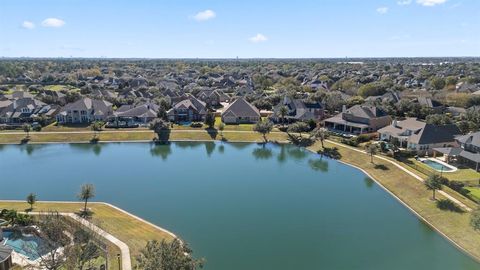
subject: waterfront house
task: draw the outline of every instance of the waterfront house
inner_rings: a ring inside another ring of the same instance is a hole
[[[261,115],[259,110],[253,105],[248,102],[243,97],[237,99],[227,106],[223,111],[221,115],[222,121],[226,124],[256,123],[261,120]]]
[[[187,94],[184,99],[174,104],[171,109],[167,111],[167,116],[169,121],[176,122],[187,122],[204,121],[207,111],[206,103],[200,100],[189,94]]]
[[[17,94],[7,95],[0,103],[0,123],[10,126],[20,125],[24,123],[30,123],[34,122],[36,118],[43,117],[49,119],[53,118],[54,114],[59,110],[59,106],[55,105],[49,105],[42,102],[34,98],[30,94],[26,95],[21,94]]]
[[[457,136],[455,140],[459,146],[455,147],[441,147],[433,149],[435,155],[438,153],[445,155],[445,161],[448,163],[454,160],[459,163],[466,165],[477,170],[477,172],[480,168],[480,132]]]
[[[374,106],[360,105],[356,105],[348,109],[344,106],[343,106],[342,112],[324,121],[325,127],[333,131],[354,134],[362,134],[375,132],[379,129],[384,127],[390,124],[392,120],[390,116],[384,111],[378,107]]]
[[[209,90],[204,90],[200,91],[197,95],[197,98],[205,103],[210,106],[219,106],[222,102],[226,102],[229,100],[229,96],[224,93],[223,91],[219,90],[213,90],[207,89]]]
[[[116,127],[114,128],[123,127],[137,127],[140,125],[145,125],[157,118],[158,112],[160,107],[156,104],[152,103],[143,103],[135,105],[123,105],[114,112],[108,119],[107,127]]]
[[[1,230],[0,228],[0,270],[8,270],[12,268],[13,266],[12,258],[12,254],[13,250],[9,247],[6,246],[2,244],[1,243],[3,240],[1,237]]]
[[[70,103],[63,107],[57,115],[56,117],[58,124],[87,124],[96,121],[105,121],[113,114],[112,103],[103,100],[99,100],[88,98],[83,98],[75,102]]]
[[[322,104],[315,102],[307,102],[304,100],[298,99],[294,99],[286,96],[277,106],[275,106],[273,110],[274,112],[271,118],[275,123],[281,122],[284,120],[287,122],[306,121],[310,120],[319,121],[324,117],[325,113]],[[282,107],[286,107],[288,112],[282,120],[281,109]]]

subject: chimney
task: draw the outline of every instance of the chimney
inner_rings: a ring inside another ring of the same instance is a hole
[[[396,119],[394,119],[392,123],[392,124],[394,127],[398,127],[398,124]]]
[[[347,109],[345,104],[344,106],[343,104],[342,109],[342,113],[345,113]]]

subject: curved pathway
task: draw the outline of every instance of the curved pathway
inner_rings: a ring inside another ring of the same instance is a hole
[[[379,159],[383,161],[388,162],[413,177],[417,180],[423,183],[425,181],[423,178],[393,161],[384,157],[376,155],[375,158]],[[460,206],[467,211],[471,213],[472,209],[461,202],[444,191],[440,190],[437,192],[439,193],[448,199]],[[367,154],[366,151],[360,150],[356,148],[338,143],[330,140],[325,140],[328,142],[335,145],[346,148],[360,153]]]

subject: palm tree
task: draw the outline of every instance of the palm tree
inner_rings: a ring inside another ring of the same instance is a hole
[[[84,201],[84,213],[87,213],[87,206],[88,200],[95,197],[95,187],[91,184],[85,184],[81,186],[81,190],[79,194],[78,195],[78,199]]]
[[[316,139],[320,140],[322,148],[324,148],[324,141],[329,135],[329,131],[325,128],[321,127],[316,129],[312,132],[312,136]]]
[[[37,197],[36,194],[32,193],[31,193],[27,196],[26,200],[29,205],[30,205],[30,209],[28,210],[33,210],[33,206],[36,202],[37,201]]]
[[[24,124],[23,127],[23,129],[26,134],[26,138],[29,138],[29,134],[32,128],[30,124]]]
[[[443,178],[439,175],[435,174],[430,176],[425,181],[424,183],[428,190],[432,190],[433,192],[433,200],[436,200],[435,195],[435,191],[437,190],[441,190],[442,188],[442,180]]]
[[[375,144],[369,144],[366,146],[366,150],[367,154],[369,154],[371,158],[371,163],[373,163],[373,159],[374,155],[376,155],[378,151],[378,146]]]
[[[279,113],[282,119],[282,125],[285,125],[285,117],[288,113],[288,108],[286,106],[282,106],[281,108],[280,106]]]

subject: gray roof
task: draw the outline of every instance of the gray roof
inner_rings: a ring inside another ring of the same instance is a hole
[[[235,116],[240,117],[260,117],[260,113],[258,109],[254,106],[245,100],[245,98],[238,98],[233,102],[231,103],[223,110],[222,115],[229,113],[233,113]]]
[[[480,146],[480,132],[476,132],[474,133],[468,134],[466,135],[458,136],[455,138],[459,143],[464,144],[470,144],[476,146]]]
[[[355,116],[363,118],[376,118],[380,117],[387,116],[387,113],[383,110],[378,107],[374,106],[358,105],[356,105],[352,107],[348,109],[347,109],[345,113],[354,115]]]
[[[109,102],[103,100],[99,100],[87,98],[83,98],[73,103],[70,103],[65,106],[61,109],[61,112],[69,111],[70,110],[94,110],[96,111],[105,113],[111,110],[112,104]]]
[[[424,128],[417,132],[412,135],[409,140],[411,143],[420,144],[430,144],[451,142],[455,141],[455,136],[461,133],[457,126],[453,124],[447,125],[438,125],[426,124]]]
[[[418,120],[415,118],[408,118],[402,121],[393,121],[392,124],[383,128],[378,131],[380,133],[384,133],[398,136],[408,130],[413,131],[417,131],[425,127],[426,123]]]

